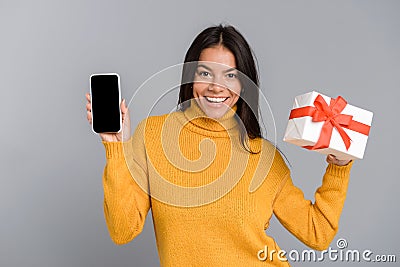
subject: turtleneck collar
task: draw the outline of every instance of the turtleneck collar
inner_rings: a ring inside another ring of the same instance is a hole
[[[218,136],[225,136],[229,131],[229,134],[236,133],[238,132],[238,123],[235,117],[237,116],[236,113],[237,108],[236,105],[230,109],[220,118],[216,119],[208,117],[200,107],[195,99],[190,99],[190,106],[183,112],[183,116],[179,116],[185,120],[185,124],[193,130],[197,131],[196,130],[205,135]]]

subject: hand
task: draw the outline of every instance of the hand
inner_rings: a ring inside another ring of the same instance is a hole
[[[130,136],[130,121],[128,107],[127,109],[125,101],[124,99],[121,103],[122,125],[122,129],[123,130],[118,133],[100,133],[99,136],[101,137],[102,141],[111,142],[125,141],[129,140]],[[86,103],[87,115],[87,119],[90,124],[92,123],[91,101],[91,99],[90,94],[86,93],[87,105]]]
[[[348,164],[351,160],[340,160],[336,158],[337,157],[331,154],[329,154],[326,159],[327,162],[331,164],[339,165],[340,166],[344,166]]]

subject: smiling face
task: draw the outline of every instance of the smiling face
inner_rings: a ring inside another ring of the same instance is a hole
[[[235,105],[239,98],[241,87],[236,66],[235,58],[232,52],[223,46],[217,46],[215,47],[207,48],[202,51],[200,55],[198,64],[195,75],[193,86],[193,94],[199,106],[208,117],[215,118],[220,118],[231,108]]]

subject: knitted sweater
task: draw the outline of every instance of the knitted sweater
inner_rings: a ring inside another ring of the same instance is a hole
[[[185,112],[179,111],[166,115],[149,117],[140,123],[131,139],[126,142],[104,142],[107,161],[103,177],[105,218],[112,240],[117,244],[124,244],[131,241],[142,231],[146,216],[151,207],[157,246],[161,265],[167,267],[208,266],[289,266],[288,262],[276,257],[261,260],[265,255],[259,252],[267,246],[268,250],[280,250],[274,239],[266,234],[270,219],[273,213],[286,229],[311,248],[321,250],[328,247],[337,231],[340,216],[345,199],[352,162],[346,166],[328,165],[321,186],[315,193],[315,203],[305,199],[302,191],[293,185],[289,170],[280,154],[270,142],[260,138],[249,140],[249,148],[260,153],[248,153],[239,142],[238,122],[234,117],[236,110],[228,111],[219,121],[204,117],[202,111],[193,100],[191,105]]]

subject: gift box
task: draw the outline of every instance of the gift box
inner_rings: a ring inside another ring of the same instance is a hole
[[[339,159],[343,160],[354,159],[362,159],[364,154],[372,121],[373,113],[369,111],[348,104],[346,100],[340,96],[334,99],[314,91],[296,97],[294,103],[293,108],[290,113],[289,119],[283,141],[325,154],[333,154]]]

